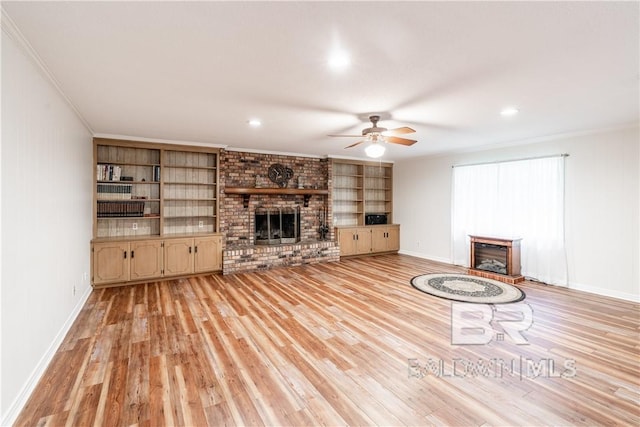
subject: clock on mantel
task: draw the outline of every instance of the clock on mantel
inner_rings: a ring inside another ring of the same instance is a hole
[[[270,180],[278,185],[279,187],[284,188],[287,186],[288,182],[293,176],[293,170],[279,163],[275,163],[270,165],[268,169],[268,176]]]

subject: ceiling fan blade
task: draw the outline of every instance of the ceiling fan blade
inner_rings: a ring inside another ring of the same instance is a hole
[[[329,137],[362,137],[362,135],[355,135],[337,134],[330,134]]]
[[[344,148],[346,149],[354,147],[363,143],[364,141],[365,140],[360,140],[362,141],[359,141]]]
[[[385,132],[383,132],[384,135],[397,134],[405,134],[417,132],[413,129],[405,126],[405,127],[396,128],[394,129],[390,129]]]
[[[386,136],[386,141],[390,143],[400,144],[401,145],[410,146],[416,143],[418,141],[414,140],[397,137],[391,136]]]

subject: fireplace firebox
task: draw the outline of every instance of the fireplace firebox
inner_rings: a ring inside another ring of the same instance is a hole
[[[501,281],[513,284],[524,281],[524,277],[520,273],[520,238],[513,239],[490,237],[474,236],[470,236],[470,265],[469,274]]]
[[[285,243],[295,243],[300,241],[300,207],[293,208],[281,208],[277,209],[257,208],[254,213],[255,231],[255,245],[273,245]]]

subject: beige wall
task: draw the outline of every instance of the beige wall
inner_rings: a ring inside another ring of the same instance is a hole
[[[90,291],[89,287],[92,190],[92,156],[91,135],[63,98],[16,40],[7,31],[3,20],[2,49],[2,73],[1,240],[1,296],[0,309],[1,357],[0,372],[1,378],[0,425],[9,425],[24,403]]]
[[[401,252],[447,262],[451,262],[451,187],[452,165],[504,160],[564,153],[571,155],[566,159],[566,241],[570,287],[606,295],[639,301],[640,297],[639,207],[640,193],[640,131],[638,127],[576,136],[559,137],[538,143],[442,156],[418,158],[397,162],[394,171],[394,220],[401,225]],[[530,206],[540,211],[544,215],[544,206]]]

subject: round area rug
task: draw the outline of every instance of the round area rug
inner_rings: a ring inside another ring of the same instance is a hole
[[[496,280],[488,279],[470,275],[458,274],[426,274],[415,277],[411,279],[411,285],[422,292],[439,297],[462,302],[492,304],[510,303],[520,301],[524,299],[525,295],[523,291],[516,287]]]

